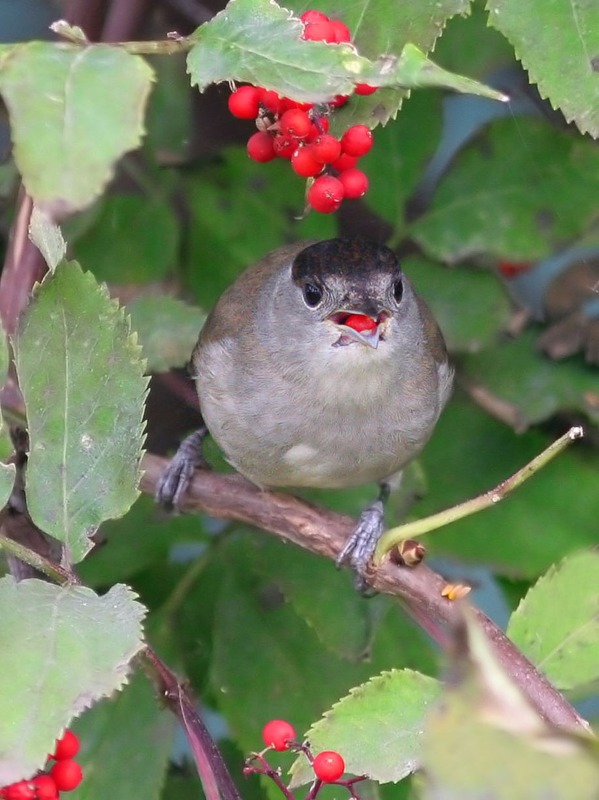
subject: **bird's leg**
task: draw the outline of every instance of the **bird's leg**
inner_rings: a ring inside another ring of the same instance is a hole
[[[368,565],[374,553],[378,541],[384,531],[384,507],[390,493],[391,487],[388,482],[384,481],[380,483],[379,494],[377,500],[366,508],[361,514],[357,524],[337,559],[335,564],[339,567],[346,563],[356,572],[356,586],[362,593],[369,588],[365,579]]]
[[[200,428],[183,440],[171,461],[158,481],[155,496],[156,501],[168,508],[177,508],[187,489],[196,468],[201,467],[205,468],[208,466],[203,454],[203,442],[208,433],[207,427],[203,424]]]

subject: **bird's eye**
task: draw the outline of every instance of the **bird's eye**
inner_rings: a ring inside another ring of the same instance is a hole
[[[401,279],[397,279],[393,286],[393,294],[395,301],[399,304],[402,298],[403,294],[403,283]]]
[[[312,283],[307,282],[303,287],[303,296],[306,303],[309,307],[313,308],[317,306],[320,302],[322,298],[322,291],[319,287]]]

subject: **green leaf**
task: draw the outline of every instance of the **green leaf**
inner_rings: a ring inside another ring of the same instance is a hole
[[[255,568],[277,586],[296,612],[314,631],[323,644],[341,657],[357,661],[362,658],[369,648],[372,622],[369,616],[373,605],[364,603],[363,599],[355,590],[350,573],[331,570],[331,563],[297,547],[289,558],[289,547],[271,537],[262,537],[255,540]],[[330,602],[331,595],[335,597],[335,603]]]
[[[81,739],[81,749],[77,757],[83,769],[84,779],[76,794],[77,800],[97,800],[104,797],[113,800],[129,800],[142,797],[146,800],[157,800],[161,795],[161,788],[165,779],[174,738],[176,723],[175,717],[157,701],[155,690],[144,674],[138,672],[117,696],[102,701],[84,713],[71,728]]]
[[[0,73],[0,90],[10,113],[15,158],[28,192],[37,204],[56,211],[71,211],[85,207],[101,192],[112,176],[115,163],[123,154],[139,145],[143,131],[143,115],[152,80],[152,71],[144,59],[127,53],[124,49],[105,45],[95,45],[83,48],[71,45],[31,42],[14,47],[2,61]]]
[[[3,722],[0,728],[0,786],[29,776],[44,764],[55,740],[71,719],[102,697],[109,696],[127,681],[129,662],[142,646],[142,622],[145,610],[127,586],[115,585],[102,598],[83,586],[58,586],[36,579],[17,581],[5,576],[0,582],[0,702]]]
[[[599,679],[599,620],[598,615],[599,553],[592,551],[584,551],[571,556],[549,570],[529,591],[511,617],[507,632],[509,636],[531,661],[560,689],[567,690],[588,684]]]
[[[197,30],[192,37],[195,43],[188,56],[188,69],[193,81],[202,92],[210,83],[237,80],[274,90],[293,99],[315,102],[328,100],[337,94],[350,94],[356,78],[368,63],[349,44],[330,46],[324,43],[301,40],[304,25],[289,12],[272,0],[230,0],[225,9]]]
[[[441,134],[441,95],[429,92],[415,92],[404,105],[397,119],[374,132],[375,145],[360,163],[370,179],[370,186],[364,202],[393,225],[396,231],[401,233],[394,238],[399,239],[405,225],[406,203],[420,180],[424,169],[436,150]]]
[[[179,244],[179,225],[171,208],[162,194],[157,192],[155,196],[147,196],[140,194],[117,194],[103,198],[93,224],[78,238],[74,240],[72,250],[77,260],[93,273],[98,280],[121,285],[129,283],[147,283],[164,279],[176,263]]]
[[[338,702],[308,731],[307,736],[314,753],[331,748],[342,753],[348,772],[358,775],[364,774],[380,782],[399,781],[418,768],[425,716],[430,706],[438,697],[441,688],[435,679],[410,670],[391,670],[371,679],[366,683],[351,690],[350,694]],[[313,779],[312,770],[301,755],[294,764],[292,770],[293,778],[292,785],[300,785]]]
[[[194,515],[171,515],[167,517],[158,513],[154,499],[142,494],[125,516],[103,523],[100,530],[103,545],[94,551],[92,558],[85,559],[78,567],[78,573],[83,581],[94,586],[110,585],[116,581],[131,581],[134,576],[153,567],[164,568],[172,549],[179,544],[189,544],[196,545],[206,540],[207,535],[202,524],[202,519]]]
[[[448,20],[454,15],[468,13],[471,0],[422,0],[417,3],[399,3],[395,0],[354,0],[350,3],[341,4],[336,0],[319,0],[318,8],[332,17],[341,19],[349,28],[353,35],[352,40],[362,55],[374,60],[385,54],[400,54],[408,42],[426,53],[432,51]],[[379,123],[384,124],[396,115],[407,93],[403,88],[385,88],[368,97],[353,97],[351,102],[335,113],[333,123],[334,131],[343,131],[352,124],[364,123],[372,127]],[[293,0],[284,3],[298,15],[314,6],[310,0]]]
[[[68,559],[75,562],[83,558],[91,546],[89,537],[102,521],[124,514],[138,495],[139,467],[143,442],[143,406],[147,385],[139,346],[122,309],[108,295],[106,288],[98,285],[90,273],[83,273],[76,263],[63,263],[38,289],[31,305],[22,316],[14,344],[17,370],[27,412],[30,446],[27,474],[28,509],[33,520],[40,528],[65,544]]]
[[[230,0],[225,9],[196,31],[192,38],[196,42],[188,57],[188,68],[193,82],[202,90],[212,82],[239,80],[272,89],[298,100],[323,102],[338,94],[351,94],[356,81],[365,81],[375,85],[397,87],[404,89],[425,86],[438,86],[503,99],[501,94],[473,80],[447,72],[427,59],[425,54],[407,38],[397,50],[375,53],[377,60],[371,62],[359,55],[355,48],[347,44],[334,45],[302,40],[303,25],[288,10],[279,6],[272,0]],[[386,121],[389,117],[382,108],[378,112],[378,121]],[[444,5],[441,13],[436,9],[436,17],[446,17],[447,11]],[[395,102],[396,111],[403,91]]]
[[[548,98],[554,108],[559,107],[568,121],[574,120],[583,133],[589,132],[595,138],[599,136],[599,5],[592,0],[581,2],[570,0],[532,0],[524,4],[519,0],[487,0],[490,24],[502,32],[513,45],[517,56],[528,71],[532,82],[538,85],[541,96]]]
[[[397,85],[404,88],[438,87],[451,89],[458,92],[473,94],[505,102],[509,99],[502,93],[469,78],[449,72],[428,59],[424,53],[413,44],[409,43],[404,46],[399,58],[385,55],[369,69],[364,69],[359,78],[372,85],[387,86]]]
[[[57,225],[53,223],[47,213],[35,205],[32,210],[29,226],[29,236],[34,245],[38,248],[50,270],[53,272],[66,255],[66,245],[60,229]]]
[[[324,648],[315,631],[294,609],[299,606],[292,592],[288,603],[275,576],[262,577],[251,566],[260,563],[260,535],[231,536],[221,542],[218,553],[223,576],[213,618],[213,653],[211,683],[220,710],[226,715],[233,738],[245,753],[255,749],[262,726],[271,718],[289,719],[300,735],[313,721],[354,686],[365,681],[373,674],[409,661],[432,666],[430,651],[424,650],[420,637],[392,605],[364,657],[356,661],[338,657],[332,649]],[[297,556],[296,549],[289,546],[285,558],[292,560]],[[420,639],[418,656],[409,637]],[[284,591],[290,581],[285,577],[281,582]],[[285,576],[292,571],[288,565],[282,571]],[[332,563],[326,562],[332,574],[335,568]],[[318,616],[315,610],[311,615],[312,619]],[[289,764],[284,758],[280,764]]]
[[[443,332],[450,352],[476,353],[495,343],[499,333],[507,327],[511,314],[511,305],[501,283],[494,274],[485,270],[459,266],[449,269],[420,257],[410,257],[401,264],[414,286],[430,307]]]
[[[549,127],[542,119],[501,120],[491,124],[483,135],[460,155],[448,175],[441,181],[431,208],[412,225],[411,233],[428,254],[445,261],[454,262],[476,254],[489,253],[497,257],[517,261],[532,261],[547,255],[563,245],[564,240],[576,238],[590,226],[596,212],[596,188],[599,181],[599,152],[594,144]]]
[[[539,329],[525,332],[516,339],[497,345],[482,352],[465,356],[462,365],[464,374],[470,382],[486,391],[510,409],[514,427],[519,430],[545,420],[561,410],[576,410],[582,412],[595,422],[599,422],[599,409],[597,405],[597,369],[584,363],[581,358],[573,358],[558,362],[553,361],[535,351],[535,340]]]
[[[169,296],[157,296],[150,295],[137,298],[126,306],[130,314],[132,329],[137,332],[143,349],[143,354],[147,361],[147,370],[151,372],[166,371],[172,367],[185,366],[190,360],[191,354],[206,316],[201,310]]]
[[[538,714],[498,663],[489,643],[469,615],[452,648],[451,678],[439,703],[429,714],[423,744],[423,772],[425,783],[424,798],[469,798],[473,800],[527,800],[534,798],[593,800],[599,780],[599,759],[595,739],[549,725]]]

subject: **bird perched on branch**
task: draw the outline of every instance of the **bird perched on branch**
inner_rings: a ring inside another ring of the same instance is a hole
[[[202,440],[209,431],[233,467],[260,487],[349,487],[375,481],[380,485],[380,497],[364,511],[337,562],[352,565],[362,582],[384,524],[384,505],[391,479],[423,449],[450,395],[453,375],[441,332],[423,300],[415,292],[391,249],[360,239],[340,238],[307,245],[303,243],[281,247],[242,273],[218,301],[202,329],[191,360],[205,426],[184,441],[159,483],[157,500],[177,506],[202,455]]]

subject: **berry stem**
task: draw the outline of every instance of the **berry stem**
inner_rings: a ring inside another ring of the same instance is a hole
[[[306,796],[305,800],[314,800],[323,784],[323,781],[318,778],[316,778],[310,788],[309,792]]]
[[[244,775],[257,774],[262,774],[270,778],[280,790],[283,794],[286,800],[296,800],[294,795],[282,780],[278,770],[270,766],[264,757],[262,753],[252,753],[246,761],[244,771]],[[258,761],[261,766],[256,766],[251,762]]]

